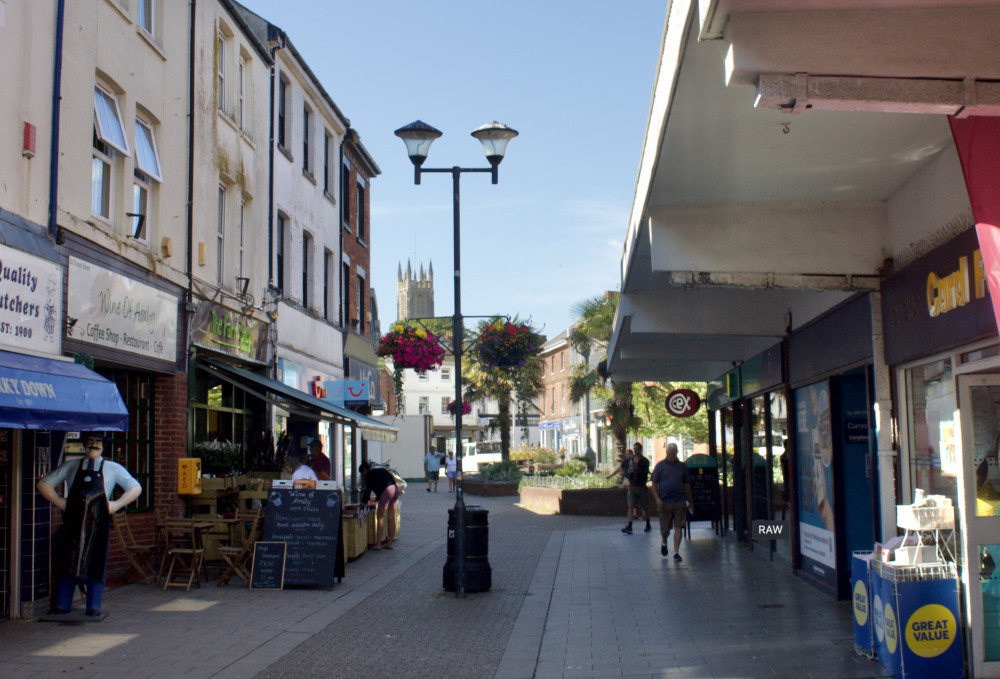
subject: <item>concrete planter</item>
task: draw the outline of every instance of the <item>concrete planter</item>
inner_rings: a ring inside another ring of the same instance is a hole
[[[624,516],[626,509],[626,491],[620,488],[600,489],[566,489],[526,486],[520,492],[520,504],[533,509],[547,512],[574,515],[607,516]],[[649,503],[654,503],[651,497]]]
[[[514,496],[518,495],[518,484],[513,482],[491,482],[469,481],[463,481],[463,492],[469,494],[488,497]]]

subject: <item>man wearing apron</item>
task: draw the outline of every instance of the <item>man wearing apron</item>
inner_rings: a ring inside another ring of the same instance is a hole
[[[89,432],[84,438],[86,458],[65,462],[38,481],[37,490],[46,499],[63,512],[63,523],[53,538],[53,568],[57,583],[55,608],[52,613],[69,613],[72,607],[73,595],[78,584],[86,584],[86,615],[99,617],[104,586],[110,528],[110,516],[136,499],[141,493],[141,486],[122,465],[102,458],[104,447],[110,447],[110,441],[100,432]],[[66,498],[61,498],[54,488],[65,482],[69,487]],[[118,500],[110,500],[116,487],[121,487],[124,492]]]

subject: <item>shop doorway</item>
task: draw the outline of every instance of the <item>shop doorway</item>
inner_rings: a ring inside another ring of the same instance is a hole
[[[961,481],[959,511],[966,519],[965,526],[960,521],[963,548],[958,556],[968,617],[966,626],[974,676],[1000,676],[1000,459],[1000,374],[984,375],[958,375],[958,383],[962,438],[960,455],[946,449],[940,451],[940,465],[961,465]]]

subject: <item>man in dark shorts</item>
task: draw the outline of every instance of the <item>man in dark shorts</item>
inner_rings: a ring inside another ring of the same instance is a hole
[[[682,561],[679,550],[683,529],[686,524],[688,510],[692,503],[692,493],[687,466],[678,459],[678,449],[675,443],[668,443],[666,450],[666,458],[657,464],[653,470],[652,479],[658,509],[661,535],[661,555],[668,556],[667,540],[672,526],[674,530],[674,559],[678,562]]]
[[[627,503],[627,522],[622,532],[627,535],[632,535],[632,520],[635,515],[645,515],[646,522],[644,532],[649,532],[651,529],[648,506],[648,494],[647,481],[649,477],[649,460],[644,457],[642,444],[637,442],[633,445],[634,453],[626,473],[626,479],[628,484]]]

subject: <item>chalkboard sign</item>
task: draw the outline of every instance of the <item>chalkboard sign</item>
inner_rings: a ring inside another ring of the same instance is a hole
[[[255,545],[252,565],[250,589],[282,589],[283,585],[287,548],[286,542],[270,542],[258,541]]]
[[[721,518],[718,465],[711,456],[699,454],[690,456],[685,462],[688,469],[692,492],[694,515],[688,518],[693,521],[716,521]]]
[[[341,566],[339,558],[342,499],[339,491],[331,490],[284,488],[273,488],[269,490],[263,530],[263,541],[288,543],[284,572],[284,585],[332,587],[336,578],[344,574],[336,569]]]

